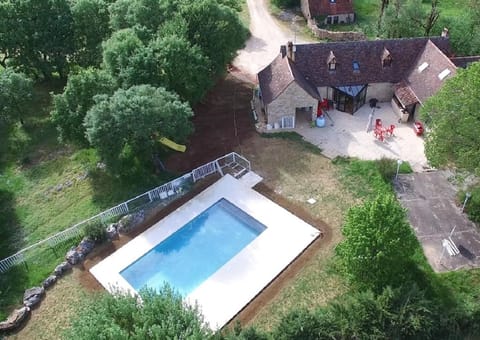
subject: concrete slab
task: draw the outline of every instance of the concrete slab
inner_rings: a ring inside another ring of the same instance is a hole
[[[367,133],[368,117],[372,110],[367,103],[353,115],[334,110],[328,112],[333,121],[327,119],[327,124],[324,128],[311,127],[306,115],[297,115],[295,131],[302,135],[306,140],[322,149],[325,156],[332,158],[339,156],[346,156],[355,157],[366,160],[374,160],[384,157],[408,161],[415,171],[424,171],[428,166],[424,151],[424,139],[415,135],[412,123],[407,124],[398,122],[399,117],[393,112],[390,102],[378,103],[374,113],[374,119],[381,118],[384,126],[395,125],[394,136],[387,138],[382,142],[375,138],[372,131]]]
[[[222,198],[226,199],[268,228],[223,266],[202,283],[185,298],[190,303],[197,302],[209,326],[214,329],[220,328],[232,318],[266,286],[312,242],[320,235],[319,231],[289,212],[231,176],[227,174],[207,189],[151,227],[95,266],[89,270],[102,285],[111,292],[120,289],[135,293],[135,289],[124,279],[120,272]]]
[[[399,175],[398,180],[395,184],[395,190],[401,203],[408,211],[408,218],[421,244],[428,261],[435,271],[440,272],[456,270],[463,268],[473,268],[480,267],[480,233],[476,225],[470,221],[467,217],[455,203],[456,189],[448,180],[449,173],[441,171]],[[442,248],[442,241],[450,236],[454,227],[455,229],[451,238],[460,251],[459,255],[451,256]]]

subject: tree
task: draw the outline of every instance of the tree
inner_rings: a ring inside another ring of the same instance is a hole
[[[78,312],[72,322],[72,327],[64,334],[64,339],[83,339],[87,340],[98,339],[206,339],[212,336],[212,332],[203,324],[203,318],[197,308],[189,306],[183,302],[182,297],[167,287],[163,287],[158,293],[152,290],[145,290],[140,292],[141,302],[135,296],[119,293],[112,295],[105,293],[98,294],[88,300]]]
[[[213,0],[202,0],[198,1],[190,2],[182,7],[182,14],[186,19],[188,30],[188,39],[192,45],[198,45],[201,49],[204,55],[208,57],[211,62],[211,74],[215,76],[224,72],[227,63],[231,61],[235,55],[237,50],[243,46],[247,36],[247,29],[242,25],[236,12],[229,7],[219,4]]]
[[[14,27],[16,27],[17,23],[14,4],[9,1],[1,1],[0,4],[0,64],[3,68],[7,68],[7,61],[12,59],[16,55],[18,47],[16,34]]]
[[[296,310],[291,311],[283,318],[274,332],[274,339],[284,340],[291,339],[393,339],[420,338],[436,338],[433,334],[438,327],[440,316],[439,307],[425,296],[424,292],[414,285],[395,290],[388,287],[376,295],[370,291],[351,292],[332,301],[326,306],[318,308],[316,311]],[[454,332],[449,332],[445,334],[454,334]]]
[[[102,41],[107,38],[110,34],[108,4],[105,0],[76,0],[71,7],[74,24],[74,37],[75,47],[74,60],[77,65],[84,67],[89,67],[91,66],[98,67],[102,60]]]
[[[50,79],[55,71],[62,78],[66,76],[68,65],[68,56],[74,52],[73,21],[69,0],[46,0],[42,1],[34,0],[16,0],[13,4],[14,10],[12,24],[15,22],[14,26],[9,27],[6,33],[13,37],[7,41],[13,40],[16,42],[14,64],[22,69],[26,72],[30,72],[37,76],[41,75],[46,79]]]
[[[209,66],[210,62],[207,58],[203,56],[201,49],[197,46],[192,46],[186,38],[178,35],[172,34],[160,38],[153,41],[150,45],[154,52],[153,58],[158,62],[158,69],[161,76],[161,80],[162,84],[156,84],[165,86],[169,90],[174,91],[184,100],[194,103],[198,102],[205,94],[212,82],[209,76]]]
[[[178,96],[162,88],[155,88],[149,85],[138,85],[125,90],[120,88],[110,97],[106,95],[97,96],[95,105],[86,113],[85,122],[88,140],[98,151],[107,164],[114,167],[134,158],[143,163],[150,162],[156,157],[159,147],[159,138],[166,137],[179,142],[184,142],[193,129],[190,119],[193,115],[192,111],[188,104],[179,100]]]
[[[436,24],[440,16],[440,13],[438,7],[438,0],[431,0],[431,8],[429,12],[424,8],[422,0],[393,0],[384,10],[383,14],[379,23],[379,31],[380,35],[390,38],[395,38],[423,36],[428,36]]]
[[[96,69],[91,68],[81,70],[79,73],[71,75],[68,80],[67,84],[63,93],[53,97],[53,101],[54,107],[51,113],[51,120],[58,129],[60,140],[64,142],[73,142],[82,145],[88,145],[83,124],[87,111],[93,106],[94,102],[93,97],[100,94],[106,94],[111,95],[114,91],[116,87],[113,79],[105,72]]]
[[[365,202],[363,205],[350,208],[347,214],[345,223],[342,230],[345,239],[337,246],[336,251],[347,278],[355,286],[371,289],[376,292],[381,291],[384,286],[389,285],[395,286],[401,283],[406,277],[406,270],[410,264],[411,258],[418,243],[406,219],[405,211],[398,203],[393,195],[381,194],[376,199]]]
[[[0,120],[8,123],[14,120],[18,120],[23,124],[24,113],[27,112],[33,98],[33,81],[25,75],[21,73],[16,73],[12,68],[7,68],[0,72]]]
[[[119,84],[125,88],[138,83],[138,78],[142,79],[142,83],[148,83],[143,81],[142,76],[138,74],[138,65],[142,60],[142,57],[147,53],[147,57],[143,59],[155,63],[150,55],[151,51],[146,50],[144,45],[137,35],[134,29],[128,28],[114,32],[112,35],[103,45],[103,59],[105,70],[109,72],[119,83]],[[155,70],[149,70],[149,74],[155,75],[159,72]],[[143,65],[144,70],[148,68]]]
[[[480,174],[480,151],[478,147],[480,143],[480,137],[478,133],[480,126],[480,112],[478,108],[478,90],[480,86],[480,63],[476,62],[465,69],[459,69],[454,77],[448,78],[442,88],[425,102],[421,112],[422,117],[429,127],[429,131],[425,138],[425,152],[430,164],[437,167],[453,165]]]

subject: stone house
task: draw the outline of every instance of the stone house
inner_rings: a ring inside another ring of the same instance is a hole
[[[445,34],[440,37],[321,43],[295,45],[290,42],[285,46],[281,46],[279,55],[267,66],[258,73],[259,93],[260,102],[266,118],[266,123],[272,127],[289,128],[295,127],[296,115],[303,115],[312,120],[316,117],[319,102],[327,99],[337,110],[353,114],[362,106],[371,99],[383,102],[391,102],[393,109],[404,122],[417,120],[418,110],[424,100],[433,95],[449,77],[454,76],[458,67],[463,67],[479,58],[456,58],[451,56],[448,36]]]
[[[307,21],[313,20],[320,24],[320,20],[325,24],[352,23],[355,19],[355,15],[353,7],[353,0],[301,0],[301,9]]]

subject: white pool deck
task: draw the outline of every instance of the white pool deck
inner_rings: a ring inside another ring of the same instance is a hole
[[[213,330],[223,326],[239,312],[312,242],[319,236],[319,231],[249,187],[257,183],[260,176],[251,175],[250,179],[242,181],[226,175],[188,202],[164,218],[92,268],[90,270],[97,280],[110,292],[119,289],[136,292],[120,274],[121,271],[220,199],[226,199],[265,225],[267,229],[190,294],[185,298],[188,303],[197,303],[206,321]]]

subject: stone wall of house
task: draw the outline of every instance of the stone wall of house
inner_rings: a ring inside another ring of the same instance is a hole
[[[364,33],[360,32],[349,31],[345,32],[337,32],[319,28],[316,23],[314,19],[308,19],[307,24],[316,37],[323,40],[342,41],[351,41],[366,40],[366,36]]]
[[[389,102],[392,98],[394,93],[392,84],[390,83],[373,83],[368,85],[367,91],[366,102],[367,102],[372,98],[376,98],[378,101],[383,102]]]
[[[313,112],[317,112],[318,99],[312,97],[299,86],[298,86],[296,82],[292,82],[273,102],[267,105],[267,123],[274,127],[276,122],[280,125],[282,117],[295,115],[296,108],[307,107],[312,107]]]
[[[304,16],[307,20],[311,18],[310,14],[308,2],[310,0],[301,0],[301,10]]]

